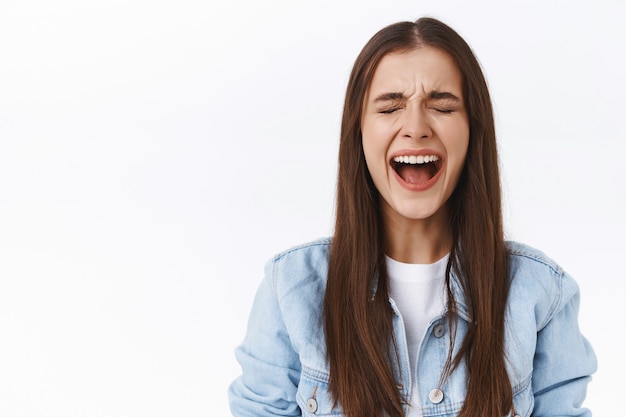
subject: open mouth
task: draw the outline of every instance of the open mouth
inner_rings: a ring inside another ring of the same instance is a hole
[[[393,158],[392,165],[399,177],[403,179],[406,183],[414,185],[421,185],[425,184],[435,177],[439,172],[442,166],[442,162],[439,156],[435,155],[401,155]]]

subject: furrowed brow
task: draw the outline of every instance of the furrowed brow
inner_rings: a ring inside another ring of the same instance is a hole
[[[400,101],[404,99],[405,97],[403,93],[399,92],[386,92],[388,93],[383,93],[377,96],[374,101],[375,103],[379,102],[392,101]]]
[[[438,100],[446,100],[461,101],[460,98],[453,94],[449,92],[432,91],[429,95],[430,100],[431,99]]]

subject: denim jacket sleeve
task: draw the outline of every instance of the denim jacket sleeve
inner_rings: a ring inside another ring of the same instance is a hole
[[[578,324],[578,317],[580,294],[576,281],[555,262],[540,251],[528,246],[514,242],[507,242],[511,284],[508,301],[507,339],[507,356],[510,366],[509,373],[513,382],[521,387],[526,385],[525,381],[530,381],[529,392],[519,396],[519,400],[515,405],[520,416],[547,417],[591,417],[591,412],[582,406],[588,384],[597,367],[596,357],[589,343],[581,333]]]
[[[588,341],[582,336],[578,326],[579,290],[574,280],[560,269],[557,274],[556,284],[559,288],[552,307],[543,323],[538,323],[537,343],[534,358],[532,383],[535,399],[533,417],[547,416],[591,416],[591,412],[582,406],[590,376],[596,371],[597,365],[596,357]]]
[[[237,417],[284,416],[300,416],[301,412],[296,402],[296,394],[300,373],[300,364],[298,356],[292,347],[286,327],[282,317],[272,274],[272,261],[266,265],[266,274],[257,293],[252,307],[245,339],[236,351],[236,357],[242,368],[242,375],[232,383],[229,389],[229,399],[232,414]]]

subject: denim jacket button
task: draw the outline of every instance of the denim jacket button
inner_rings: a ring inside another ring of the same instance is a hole
[[[440,338],[445,334],[445,328],[443,324],[439,324],[435,326],[433,330],[433,333],[435,337]]]
[[[442,402],[444,396],[443,392],[439,389],[434,389],[430,391],[429,396],[430,401],[434,404],[438,404]]]
[[[313,413],[317,412],[318,406],[317,402],[315,398],[309,398],[306,402],[306,407],[308,412]]]

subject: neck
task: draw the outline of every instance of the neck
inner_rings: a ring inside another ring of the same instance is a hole
[[[443,208],[428,219],[410,219],[400,216],[396,212],[390,213],[383,209],[383,218],[386,240],[385,251],[388,256],[397,261],[405,263],[422,264],[434,263],[450,252],[452,243],[452,234],[447,210]]]

